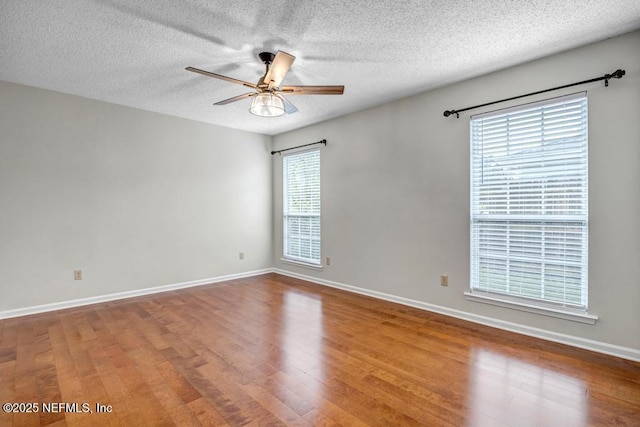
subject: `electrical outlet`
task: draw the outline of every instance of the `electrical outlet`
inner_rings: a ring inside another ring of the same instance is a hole
[[[331,264],[331,259],[328,255],[326,258],[325,264],[328,266]]]
[[[240,260],[244,259],[244,252],[239,252],[239,259],[242,259]]]
[[[440,277],[440,285],[445,287],[448,286],[448,275],[442,274]]]
[[[82,270],[74,270],[74,280],[82,280]]]

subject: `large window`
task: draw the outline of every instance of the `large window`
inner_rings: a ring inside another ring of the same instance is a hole
[[[581,93],[471,117],[471,294],[564,312],[582,313],[587,311],[588,189],[587,94]]]
[[[291,154],[283,156],[283,222],[284,258],[290,260],[316,265],[321,265],[320,216],[320,150],[314,150]]]

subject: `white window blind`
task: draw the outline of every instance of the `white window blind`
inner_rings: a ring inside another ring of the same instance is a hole
[[[284,216],[283,222],[284,258],[316,265],[321,265],[320,214],[320,150],[313,150],[304,152],[285,155],[283,159],[283,212]]]
[[[588,192],[587,100],[585,92],[471,117],[471,293],[567,311],[587,311]]]

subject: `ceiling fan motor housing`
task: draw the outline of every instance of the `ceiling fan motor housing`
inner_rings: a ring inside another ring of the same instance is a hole
[[[258,56],[263,63],[267,64],[267,65],[272,63],[273,59],[275,58],[275,54],[274,54],[270,52],[260,52]]]

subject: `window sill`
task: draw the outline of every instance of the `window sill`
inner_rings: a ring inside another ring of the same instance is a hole
[[[296,266],[310,269],[315,270],[323,270],[323,266],[321,265],[312,264],[300,261],[285,258],[281,258],[280,261],[286,264],[288,264]]]
[[[478,294],[468,291],[464,293],[466,300],[493,305],[547,316],[554,317],[577,322],[594,325],[598,319],[597,316],[586,313],[582,313],[565,311],[518,302]]]

